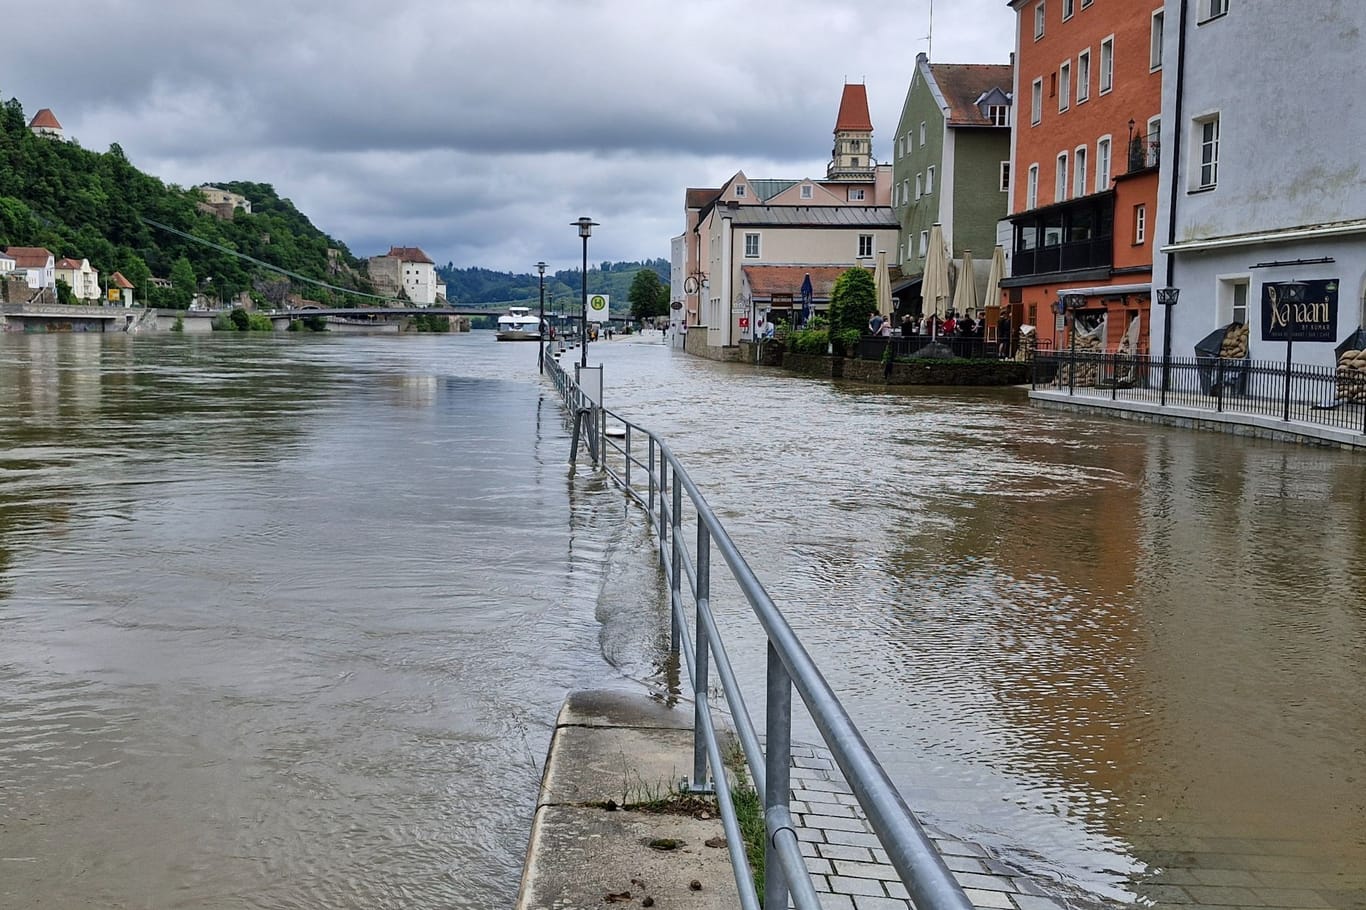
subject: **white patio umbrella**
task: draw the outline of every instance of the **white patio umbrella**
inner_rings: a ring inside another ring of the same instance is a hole
[[[1000,283],[1005,276],[1005,254],[1002,246],[996,245],[993,251],[984,296],[984,306],[999,306],[1001,290]]]
[[[887,262],[887,253],[884,249],[877,252],[876,266],[874,273],[874,282],[876,291],[878,311],[884,320],[889,320],[893,317],[894,306],[892,298],[890,277]]]
[[[926,315],[942,317],[946,314],[950,295],[947,251],[940,223],[934,223],[929,231],[928,246],[922,283],[922,294]]]
[[[953,308],[960,318],[967,316],[971,317],[978,308],[978,303],[971,251],[964,249],[953,299]]]

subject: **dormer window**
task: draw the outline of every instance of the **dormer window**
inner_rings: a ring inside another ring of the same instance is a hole
[[[1007,105],[989,105],[987,108],[986,116],[993,126],[1009,126],[1009,109]]]
[[[803,184],[800,189],[800,198],[805,199],[813,199],[813,187],[809,184]]]
[[[746,196],[746,187],[743,185],[736,185],[734,189],[734,194],[736,198],[741,198]]]

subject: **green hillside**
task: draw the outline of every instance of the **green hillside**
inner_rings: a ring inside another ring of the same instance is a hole
[[[448,300],[453,304],[501,307],[511,303],[537,303],[539,299],[539,276],[534,273],[499,272],[481,268],[457,268],[450,262],[437,268],[438,279],[446,282]],[[662,258],[643,262],[604,262],[588,269],[588,288],[590,293],[604,293],[610,296],[612,313],[626,313],[630,308],[627,294],[637,273],[646,268],[655,269],[666,286],[669,280],[669,263]],[[581,269],[567,269],[545,275],[547,309],[563,309],[579,306],[581,291]]]
[[[222,220],[195,207],[203,198],[196,190],[169,185],[132,167],[117,143],[103,154],[86,150],[75,143],[32,136],[21,104],[13,98],[0,109],[0,246],[42,246],[61,257],[86,258],[105,277],[117,269],[135,285],[142,299],[161,306],[187,306],[197,288],[223,300],[248,290],[260,301],[279,301],[290,291],[331,304],[348,305],[364,300],[295,280],[232,254],[240,253],[298,275],[343,288],[367,293],[372,290],[360,263],[343,244],[318,230],[288,199],[281,199],[270,185],[240,182],[215,184],[248,197],[254,213],[237,212],[232,220]],[[174,289],[152,287],[150,277],[173,279]],[[176,235],[175,230],[214,244],[222,250]],[[164,230],[148,222],[157,222],[174,230]]]

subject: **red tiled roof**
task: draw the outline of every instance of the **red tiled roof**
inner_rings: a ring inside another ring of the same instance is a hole
[[[134,285],[119,272],[115,271],[111,277],[112,284],[121,289],[134,289]]]
[[[845,84],[834,131],[872,131],[873,127],[870,116],[865,84]]]
[[[703,208],[712,203],[722,193],[720,188],[686,188],[685,209]]]
[[[55,262],[55,269],[75,270],[79,271],[81,268],[81,261],[69,258],[63,258]]]
[[[994,88],[998,88],[1008,96],[1013,89],[1013,68],[1008,64],[930,64],[934,79],[950,108],[949,125],[992,125],[977,107],[977,100],[984,94]]]
[[[62,128],[60,124],[53,113],[50,109],[45,108],[38,111],[29,124],[30,128],[45,128],[61,130]]]
[[[828,299],[836,279],[850,267],[846,266],[815,266],[793,265],[789,266],[744,266],[742,270],[748,281],[752,297],[772,299],[773,295],[788,295],[800,302],[802,281],[807,274],[811,276],[814,299]]]
[[[387,255],[391,258],[397,258],[404,262],[410,262],[434,264],[432,260],[419,248],[413,247],[391,247]]]
[[[16,268],[45,268],[49,259],[53,254],[45,248],[17,247],[8,247],[5,252],[16,261]]]

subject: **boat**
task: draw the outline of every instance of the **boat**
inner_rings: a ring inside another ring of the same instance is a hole
[[[496,341],[523,341],[538,340],[541,336],[541,320],[530,312],[530,308],[514,306],[509,308],[508,312],[498,318],[497,323]]]

